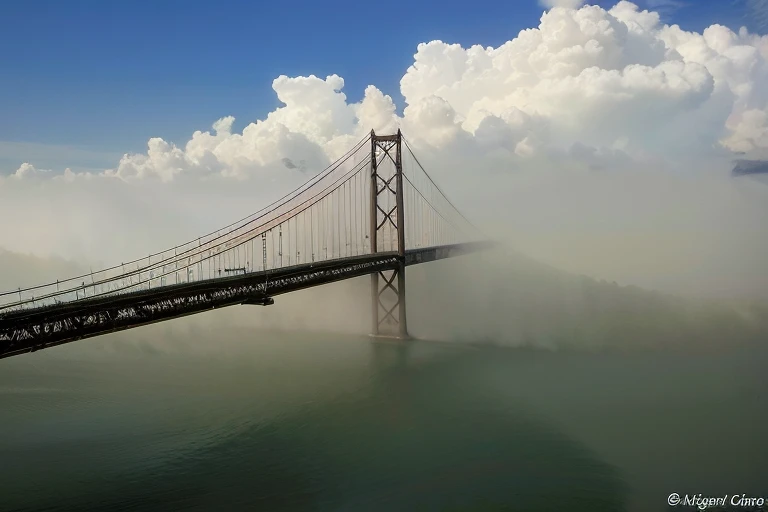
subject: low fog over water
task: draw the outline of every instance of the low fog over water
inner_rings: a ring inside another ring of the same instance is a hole
[[[407,273],[409,328],[414,336],[434,339],[516,346],[627,349],[645,347],[718,347],[747,342],[765,342],[768,338],[768,304],[763,301],[701,298],[678,296],[566,273],[505,248],[483,253],[409,267]],[[205,325],[219,330],[244,324],[254,328],[314,330],[363,334],[370,330],[369,279],[365,277],[276,297],[276,306],[264,308],[232,307],[171,322],[157,327],[172,332],[186,332]],[[55,276],[73,275],[84,270],[75,264],[61,260],[43,259],[0,252],[2,262],[1,289],[12,289],[11,282],[23,284],[53,280]]]
[[[663,510],[669,493],[766,493],[763,471],[768,463],[765,392],[768,330],[765,304],[686,299],[563,273],[507,250],[503,250],[408,268],[409,326],[422,341],[403,346],[372,343],[365,334],[369,327],[369,279],[362,278],[277,297],[274,307],[238,306],[78,342],[0,361],[0,455],[13,463],[0,465],[0,509],[5,510],[411,510],[525,510],[634,511]],[[75,270],[70,264],[4,254],[4,270],[14,277]]]

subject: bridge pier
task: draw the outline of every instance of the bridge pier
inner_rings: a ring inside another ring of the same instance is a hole
[[[411,338],[408,333],[405,294],[405,263],[401,261],[396,269],[378,272],[372,275],[372,336],[392,338],[403,340]]]
[[[403,190],[402,151],[401,147],[402,137],[400,130],[394,135],[377,136],[372,129],[371,140],[370,237],[372,254],[379,252],[380,239],[391,241],[396,235],[397,243],[398,265],[390,271],[380,271],[371,275],[372,309],[372,335],[404,340],[409,338],[407,326],[405,272],[405,232]],[[386,173],[380,165],[386,161],[394,162],[394,170]],[[394,207],[389,207],[394,196]]]

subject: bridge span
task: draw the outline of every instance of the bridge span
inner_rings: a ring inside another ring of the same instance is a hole
[[[0,359],[99,335],[238,304],[271,305],[277,295],[364,275],[371,275],[372,333],[408,338],[405,298],[405,267],[483,250],[493,246],[451,203],[421,166],[402,134],[378,136],[373,132],[337,161],[296,190],[266,208],[216,232],[156,254],[99,271],[51,283],[0,293]],[[402,158],[404,145],[412,160]]]

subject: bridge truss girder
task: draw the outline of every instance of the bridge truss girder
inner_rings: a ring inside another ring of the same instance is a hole
[[[287,268],[273,272],[263,272],[250,276],[229,277],[206,282],[114,296],[108,299],[75,301],[69,308],[51,307],[20,311],[0,317],[0,358],[37,350],[90,337],[189,315],[212,309],[241,304],[253,304],[268,305],[273,303],[272,296],[394,268],[400,263],[396,254],[382,254],[375,256],[366,256]]]
[[[317,263],[307,263],[278,270],[241,275],[195,283],[185,283],[161,288],[105,297],[82,299],[68,303],[9,312],[0,314],[0,358],[18,355],[83,339],[223,307],[241,304],[270,304],[273,296],[319,285],[370,274],[378,277],[380,273],[399,269],[402,262],[407,266],[455,257],[492,248],[493,243],[467,243],[437,247],[408,250],[403,259],[395,252],[382,253]]]

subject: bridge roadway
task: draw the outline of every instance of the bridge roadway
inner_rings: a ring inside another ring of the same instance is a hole
[[[373,254],[297,265],[283,268],[135,291],[93,298],[88,298],[47,306],[0,313],[0,358],[8,357],[95,336],[189,315],[213,309],[241,304],[269,305],[273,303],[273,296],[381,271],[396,269],[399,255],[395,252],[381,252]],[[490,248],[494,244],[487,242],[475,242],[409,250],[404,253],[406,266],[458,256]]]

